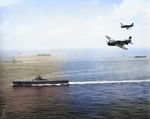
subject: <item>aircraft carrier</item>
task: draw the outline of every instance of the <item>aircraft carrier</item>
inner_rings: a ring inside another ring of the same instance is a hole
[[[146,58],[146,56],[135,56],[135,58]]]
[[[54,85],[59,84],[63,85],[67,85],[69,81],[70,80],[55,80],[51,81],[46,79],[44,79],[40,76],[37,77],[37,78],[30,80],[25,80],[17,81],[13,81],[11,82],[15,85],[37,85],[41,84],[46,85],[48,84],[51,85],[49,84]]]
[[[51,56],[51,54],[39,54],[36,56]]]
[[[24,61],[17,61],[14,59],[11,61],[4,61],[4,63],[22,63]]]

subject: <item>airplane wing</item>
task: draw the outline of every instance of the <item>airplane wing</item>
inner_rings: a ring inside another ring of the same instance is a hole
[[[125,24],[121,23],[120,22],[121,26],[125,26],[123,25]]]
[[[111,38],[112,37],[107,36],[105,37],[110,41],[108,42],[113,42],[116,41]]]
[[[127,50],[127,48],[122,45],[116,44],[116,46],[125,50]]]

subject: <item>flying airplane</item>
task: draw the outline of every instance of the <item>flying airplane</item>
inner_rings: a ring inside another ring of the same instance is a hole
[[[110,36],[104,36],[110,41],[107,41],[108,46],[116,46],[121,48],[125,50],[127,50],[127,48],[122,45],[127,45],[130,44],[128,43],[133,44],[131,41],[132,39],[131,35],[128,40],[124,40],[122,41],[118,40],[116,41],[109,37]]]
[[[121,23],[119,24],[121,24],[121,28],[131,29],[129,28],[132,27],[133,27],[133,23],[130,25],[125,25]]]

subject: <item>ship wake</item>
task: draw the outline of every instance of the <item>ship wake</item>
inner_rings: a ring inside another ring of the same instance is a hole
[[[77,84],[82,84],[80,85],[85,84],[106,84],[119,83],[137,83],[146,82],[150,82],[150,79],[146,80],[129,80],[115,81],[85,81],[81,82],[83,81],[73,82],[69,82],[70,85]]]

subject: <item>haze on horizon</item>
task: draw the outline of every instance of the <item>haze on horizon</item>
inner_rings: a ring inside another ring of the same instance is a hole
[[[106,41],[105,34],[115,39],[122,39],[120,40],[128,39],[129,36],[132,36],[132,38],[134,45],[127,45],[128,49],[133,48],[149,48],[150,44],[149,42],[150,38],[149,36],[150,32],[150,13],[149,9],[150,5],[150,0],[115,0],[111,1],[107,0],[70,0],[43,0],[45,1],[37,0],[1,0],[0,3],[1,18],[0,23],[0,34],[1,38],[0,43],[0,50],[11,49],[41,49],[64,48],[107,48],[111,49],[112,48],[107,46]],[[120,28],[120,23],[127,24],[134,23],[134,27],[129,30],[124,29]]]

